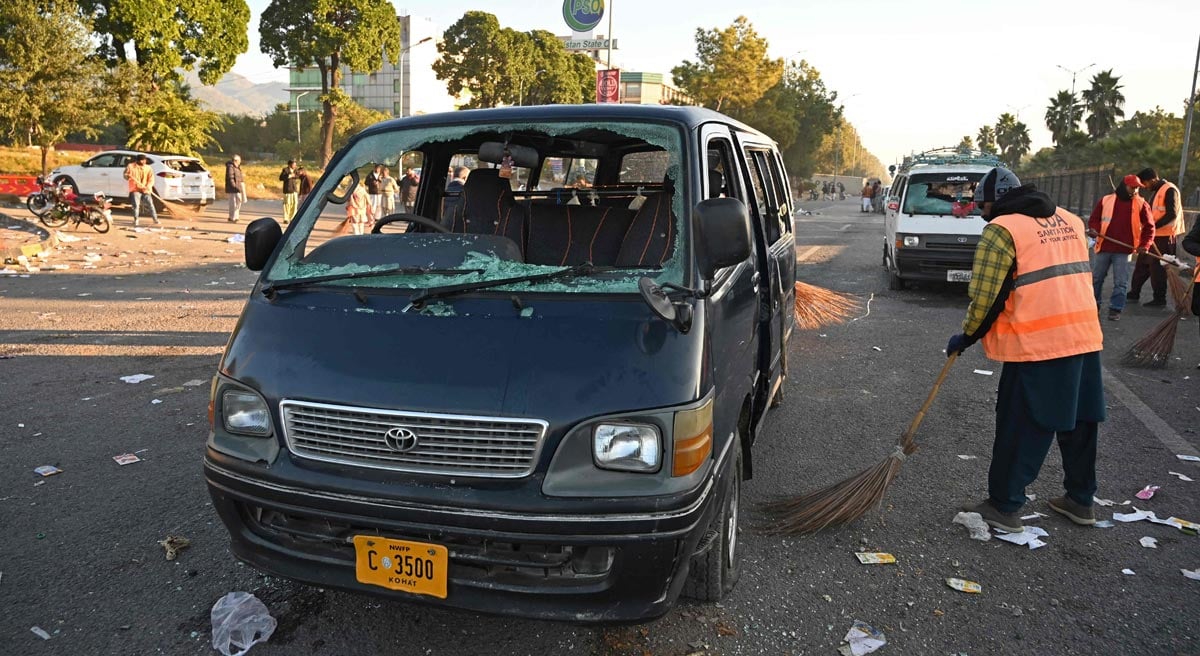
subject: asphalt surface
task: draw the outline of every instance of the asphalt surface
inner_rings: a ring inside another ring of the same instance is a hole
[[[642,625],[599,627],[515,620],[392,602],[269,578],[235,562],[204,487],[201,461],[207,429],[208,382],[255,277],[241,266],[241,245],[226,241],[240,229],[216,215],[195,223],[166,218],[163,231],[131,232],[125,208],[108,236],[77,230],[49,262],[70,268],[0,277],[0,625],[0,654],[211,654],[209,608],[227,591],[248,590],[264,601],[280,624],[270,641],[251,650],[254,655],[363,654],[833,654],[854,620],[863,620],[887,634],[882,654],[1200,654],[1200,581],[1188,580],[1179,570],[1200,568],[1200,538],[1145,521],[1101,529],[1078,528],[1049,511],[1044,500],[1061,494],[1058,450],[1052,450],[1025,512],[1051,515],[1028,522],[1050,533],[1042,549],[970,540],[964,528],[950,523],[960,504],[984,497],[999,367],[974,346],[960,358],[917,435],[924,447],[906,462],[881,509],[855,525],[804,538],[767,537],[756,532],[754,504],[841,479],[882,459],[921,404],[944,361],[944,343],[959,327],[966,307],[965,286],[931,284],[891,293],[881,272],[882,218],[858,213],[856,201],[799,204],[818,213],[796,219],[801,280],[858,296],[864,307],[852,322],[797,334],[790,347],[786,404],[772,412],[755,449],[755,477],[743,487],[743,575],[737,588],[720,604],[683,603],[659,621]],[[1104,322],[1109,420],[1101,427],[1098,497],[1200,522],[1200,464],[1180,461],[1176,453],[1196,453],[1200,348],[1194,316],[1181,323],[1175,355],[1166,370],[1128,369],[1119,364],[1122,351],[1168,313],[1133,307],[1119,323]],[[192,545],[169,562],[157,542],[168,535],[186,536]],[[857,550],[894,553],[895,565],[859,565]],[[969,595],[946,587],[947,576],[977,581],[983,592]],[[277,213],[277,204],[251,201],[242,216]],[[1152,501],[1138,501],[1133,494],[1149,483],[1162,486]],[[135,451],[143,461],[120,467],[112,456]],[[54,464],[62,473],[42,479],[33,469]],[[119,380],[135,373],[155,376],[135,385]],[[1158,538],[1155,550],[1139,546],[1143,535]],[[30,630],[36,625],[52,636],[45,641]]]

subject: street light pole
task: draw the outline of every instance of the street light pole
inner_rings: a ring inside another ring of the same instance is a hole
[[[1059,68],[1072,74],[1071,93],[1073,104],[1071,110],[1072,129],[1073,127],[1074,129],[1076,120],[1074,116],[1076,108],[1075,101],[1075,89],[1076,75],[1096,65],[1095,62],[1079,69],[1072,70],[1060,65],[1055,65]]]
[[[1197,96],[1196,90],[1197,80],[1197,75],[1200,71],[1200,41],[1198,43],[1196,63],[1193,75],[1193,79],[1188,98],[1188,105],[1186,114],[1185,129],[1179,174],[1176,184],[1180,195],[1185,195],[1184,181],[1187,165],[1187,158],[1189,150],[1191,130]]]
[[[296,110],[295,108],[296,120],[297,148],[299,150],[301,143],[300,118],[300,98],[311,92],[309,91],[305,91],[296,95]]]
[[[398,60],[399,80],[399,108],[398,117],[404,117],[404,97],[405,93],[404,82],[404,59],[407,52],[411,49],[416,46],[432,40],[432,37],[425,37],[425,38],[402,49]]]

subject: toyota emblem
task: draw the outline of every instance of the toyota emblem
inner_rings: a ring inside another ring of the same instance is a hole
[[[968,239],[965,237],[958,237],[957,239],[958,243],[964,244],[968,242]]]
[[[416,433],[409,428],[401,427],[393,427],[387,431],[384,435],[385,442],[389,448],[397,452],[407,452],[413,450],[418,444],[418,437]]]

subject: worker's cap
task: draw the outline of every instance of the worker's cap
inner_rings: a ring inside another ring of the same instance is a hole
[[[1136,174],[1130,174],[1125,176],[1123,180],[1124,184],[1132,188],[1140,188],[1145,186],[1142,181]]]

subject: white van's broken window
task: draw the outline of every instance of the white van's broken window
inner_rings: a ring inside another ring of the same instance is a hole
[[[334,285],[420,289],[546,273],[590,263],[589,274],[521,285],[520,290],[637,293],[637,279],[642,276],[682,285],[683,259],[689,228],[682,220],[687,167],[682,166],[683,139],[678,127],[665,124],[624,122],[603,123],[555,122],[542,124],[455,125],[381,132],[357,140],[331,165],[308,198],[267,278],[272,284],[312,277],[352,274],[360,277],[321,283]],[[366,184],[365,173],[378,164],[396,170],[419,155],[421,172],[416,204],[410,215],[399,201],[394,215],[373,214],[375,234],[355,235],[345,227],[347,188]],[[465,183],[453,183],[457,167],[465,167]]]
[[[912,175],[909,181],[902,211],[907,214],[920,215],[937,215],[954,216],[956,204],[961,211],[972,203],[976,186],[983,175],[982,173],[929,173]],[[976,207],[969,211],[969,215],[978,216],[980,212]]]

